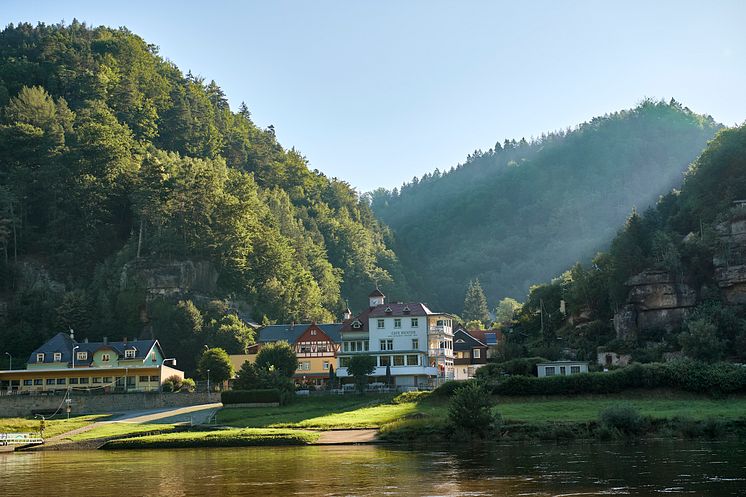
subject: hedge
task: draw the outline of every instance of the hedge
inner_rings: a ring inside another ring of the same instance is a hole
[[[567,376],[538,377],[512,376],[506,379],[488,378],[483,379],[498,382],[492,383],[493,393],[501,395],[551,395],[574,394],[597,394],[616,393],[628,389],[672,388],[697,393],[704,393],[719,395],[746,391],[746,367],[729,363],[710,364],[689,360],[681,360],[668,363],[635,364],[628,367],[608,372],[586,373]]]
[[[476,375],[479,379],[481,377],[501,375],[502,373],[510,375],[521,375],[528,376],[537,374],[537,363],[547,362],[547,359],[540,357],[530,357],[514,359],[502,362],[489,363],[477,370]]]
[[[281,393],[279,389],[257,389],[253,390],[232,390],[221,392],[221,400],[224,405],[233,404],[275,403],[281,403]]]

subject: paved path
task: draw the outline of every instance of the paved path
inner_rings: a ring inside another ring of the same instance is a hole
[[[314,445],[334,445],[375,443],[377,439],[378,430],[374,429],[357,429],[353,430],[337,430],[321,432],[319,439]]]
[[[176,408],[168,408],[134,411],[116,414],[110,419],[95,422],[77,429],[46,439],[44,444],[52,444],[66,441],[71,436],[86,432],[102,425],[114,423],[144,424],[149,423],[176,424],[180,423],[205,424],[222,405],[220,402],[200,405]]]

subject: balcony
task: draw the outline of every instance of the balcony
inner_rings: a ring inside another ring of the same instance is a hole
[[[433,357],[449,358],[453,358],[454,354],[451,349],[443,348],[428,348],[428,356]]]
[[[428,334],[430,335],[453,336],[452,326],[436,325],[432,325],[428,327]]]

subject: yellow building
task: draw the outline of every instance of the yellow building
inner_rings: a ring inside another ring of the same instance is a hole
[[[80,390],[108,392],[121,391],[158,391],[166,378],[176,376],[183,379],[184,375],[182,371],[166,365],[162,350],[157,340],[142,340],[110,342],[106,339],[102,342],[76,342],[72,334],[58,333],[29,356],[26,369],[0,371],[0,391],[13,392],[48,392],[58,390]]]

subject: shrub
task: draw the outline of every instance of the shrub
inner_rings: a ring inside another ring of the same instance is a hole
[[[493,406],[489,391],[479,384],[474,382],[468,382],[463,387],[456,390],[451,399],[448,412],[448,418],[455,429],[464,431],[482,437],[487,433],[493,429],[496,419],[492,414],[491,410]]]
[[[162,384],[162,388],[164,392],[176,392],[180,390],[183,383],[183,379],[177,375],[173,375],[166,378]]]
[[[185,378],[182,382],[181,388],[180,391],[191,392],[189,393],[194,392],[196,388],[196,384],[194,380],[190,378]]]
[[[414,391],[410,392],[405,392],[398,395],[392,400],[392,404],[399,404],[411,402],[418,402],[424,399],[430,395],[430,392],[424,391]]]
[[[452,380],[444,383],[432,391],[432,395],[439,397],[450,397],[458,390],[468,384],[473,382],[473,380],[459,381]]]
[[[600,424],[608,429],[615,429],[624,434],[635,434],[639,433],[643,430],[645,422],[638,409],[628,405],[615,405],[606,408],[600,412],[599,417]]]
[[[235,404],[271,403],[281,403],[281,393],[279,389],[256,389],[254,390],[235,390],[225,391],[221,393],[221,401],[224,405]]]

